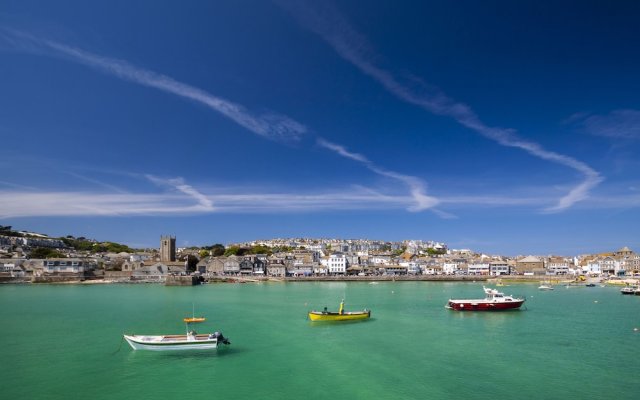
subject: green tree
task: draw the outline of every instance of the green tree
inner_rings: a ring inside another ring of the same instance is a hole
[[[203,249],[199,251],[199,255],[201,259],[208,257],[210,255],[210,251],[208,250]]]
[[[259,245],[255,246],[254,246],[246,252],[249,254],[263,254],[270,255],[273,253],[272,249],[267,246]]]
[[[65,258],[65,255],[55,249],[38,247],[38,248],[33,249],[30,254],[30,258],[42,259],[51,258]]]
[[[225,247],[221,244],[213,244],[215,245],[211,246],[211,255],[215,257],[217,257],[221,256],[225,254]]]
[[[187,272],[192,272],[196,271],[199,260],[195,255],[193,255],[189,254],[181,258],[181,261],[186,261],[187,265],[186,266]]]
[[[430,255],[434,255],[445,254],[446,252],[446,250],[444,249],[439,249],[439,250],[432,248],[427,248],[427,253]]]
[[[238,255],[237,254],[240,248],[238,247],[240,246],[231,246],[225,249],[224,256]]]

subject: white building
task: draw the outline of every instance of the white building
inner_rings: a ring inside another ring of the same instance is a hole
[[[74,258],[72,259],[57,259],[49,259],[43,260],[43,271],[46,273],[75,273],[75,274],[87,271],[89,266],[87,264],[84,260]]]
[[[570,264],[567,260],[560,258],[550,258],[547,263],[547,275],[567,275],[570,271]]]
[[[443,273],[449,275],[454,275],[459,269],[459,263],[457,263],[445,262],[442,269]]]
[[[471,275],[488,275],[490,271],[490,264],[488,263],[472,263],[468,265],[468,274]]]
[[[347,259],[343,254],[333,254],[328,257],[321,258],[321,264],[327,268],[329,274],[345,274],[348,266]]]
[[[489,270],[490,275],[495,276],[505,275],[509,275],[511,271],[511,269],[509,265],[506,261],[495,261],[490,263],[490,272]]]

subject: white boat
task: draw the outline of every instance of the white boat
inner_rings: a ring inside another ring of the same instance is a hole
[[[635,287],[631,286],[626,286],[628,287],[624,287],[619,291],[624,295],[634,295],[636,290],[637,290]]]
[[[193,331],[191,331],[185,335],[124,335],[125,339],[134,350],[168,351],[171,350],[190,350],[215,349],[221,344],[231,344],[220,332],[215,332],[211,334],[198,334]]]
[[[183,319],[186,324],[187,333],[183,335],[123,335],[125,339],[134,350],[168,351],[173,350],[192,350],[215,349],[222,344],[230,344],[229,340],[223,336],[221,332],[217,332],[206,334],[197,334],[194,330],[190,329],[190,324],[204,322],[205,317],[192,317]]]
[[[545,291],[554,290],[554,287],[550,285],[544,284],[540,285],[537,289]]]

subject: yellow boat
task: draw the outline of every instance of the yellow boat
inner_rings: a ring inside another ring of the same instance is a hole
[[[345,321],[362,320],[370,318],[371,312],[370,310],[365,309],[362,311],[358,311],[348,312],[344,311],[344,301],[342,301],[338,312],[333,312],[327,311],[327,307],[322,311],[310,311],[308,314],[308,318],[312,321]]]
[[[182,320],[186,323],[196,323],[203,322],[207,319],[204,317],[187,317],[189,318],[185,318]]]

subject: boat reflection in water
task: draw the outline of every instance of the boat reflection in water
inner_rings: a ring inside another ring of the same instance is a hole
[[[370,318],[371,312],[370,310],[365,309],[362,311],[354,311],[350,312],[344,311],[344,300],[340,303],[340,307],[338,312],[327,311],[326,306],[323,311],[310,311],[308,314],[308,318],[312,321],[345,321],[364,320]]]
[[[525,298],[518,298],[511,296],[507,296],[495,289],[483,287],[486,297],[483,299],[450,299],[445,307],[457,311],[497,311],[513,309],[518,309],[525,302]]]

